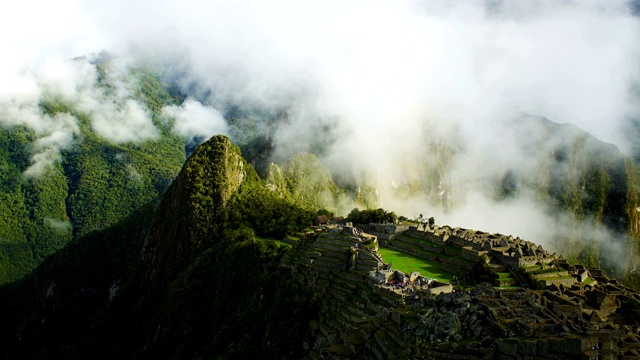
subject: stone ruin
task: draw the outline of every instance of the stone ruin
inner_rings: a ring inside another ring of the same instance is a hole
[[[413,226],[408,229],[407,233],[414,237],[421,238],[426,238],[439,245],[450,245],[458,247],[465,250],[465,256],[472,260],[478,260],[482,255],[486,255],[496,258],[496,261],[514,268],[532,265],[539,263],[549,263],[558,258],[555,254],[550,254],[541,247],[528,241],[500,234],[491,234],[484,232],[459,228],[441,227],[436,225],[432,227],[427,226],[422,230],[418,230],[418,226]]]
[[[416,226],[412,226],[405,232],[408,236],[429,241],[435,245],[440,246],[449,245],[460,249],[460,256],[464,259],[475,263],[479,261],[485,262],[496,269],[511,272],[521,285],[537,287],[543,287],[558,284],[570,285],[576,282],[585,282],[589,277],[588,269],[577,270],[577,268],[572,267],[561,257],[554,253],[552,254],[544,250],[542,246],[516,237],[460,228],[442,227],[435,225],[420,229]]]
[[[348,226],[337,231],[330,229],[308,231],[300,236],[283,258],[282,265],[291,269],[294,278],[311,290],[320,308],[319,317],[309,328],[309,342],[304,344],[309,359],[376,359],[399,358],[434,359],[634,359],[640,358],[640,295],[615,280],[609,279],[599,271],[581,266],[569,266],[561,257],[547,252],[541,247],[518,238],[469,230],[434,227],[421,230],[410,228],[404,233],[423,246],[450,245],[459,249],[459,256],[464,262],[483,261],[488,265],[518,274],[518,283],[528,283],[523,268],[534,267],[539,270],[530,277],[545,286],[540,291],[518,286],[507,291],[486,282],[467,290],[456,289],[451,285],[424,277],[416,272],[406,274],[391,268],[384,262],[375,248],[361,245],[376,238]],[[548,278],[544,270],[554,268],[554,276]],[[413,284],[410,291],[398,284]],[[572,281],[555,281],[564,278]]]

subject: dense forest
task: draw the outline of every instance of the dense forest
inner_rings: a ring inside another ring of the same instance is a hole
[[[79,130],[73,145],[61,151],[59,159],[45,166],[41,173],[33,176],[25,175],[25,171],[32,165],[32,157],[36,143],[36,137],[33,130],[23,126],[4,127],[0,133],[0,283],[6,283],[17,279],[32,270],[47,257],[74,239],[114,224],[145,204],[157,198],[171,182],[185,161],[185,140],[171,131],[159,118],[161,107],[179,101],[179,97],[168,92],[169,88],[150,72],[140,70],[131,72],[131,76],[137,79],[139,85],[133,97],[147,106],[156,125],[161,133],[160,137],[140,143],[115,143],[97,135],[92,128],[90,116],[76,110],[73,106],[55,99],[43,100],[40,104],[42,114],[52,118],[62,114],[69,114],[78,120]],[[108,87],[110,82],[106,76],[98,84]],[[103,72],[107,70],[97,65]]]

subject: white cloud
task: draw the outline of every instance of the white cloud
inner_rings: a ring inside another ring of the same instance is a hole
[[[173,125],[172,130],[190,141],[197,139],[207,139],[216,134],[227,134],[227,125],[222,116],[218,111],[211,107],[204,106],[198,101],[194,99],[187,99],[179,106],[168,106],[163,109],[163,115],[172,119]]]
[[[117,143],[138,142],[157,138],[160,134],[153,124],[149,113],[145,106],[136,101],[132,97],[137,84],[119,68],[117,62],[111,72],[110,87],[98,86],[98,74],[95,66],[89,63],[87,59],[63,60],[54,57],[36,67],[19,71],[9,76],[9,84],[0,87],[0,126],[5,127],[17,125],[25,126],[33,131],[37,139],[34,148],[33,165],[25,171],[25,176],[37,176],[47,166],[60,159],[60,150],[69,149],[80,134],[79,126],[75,117],[65,113],[59,113],[52,117],[45,113],[41,107],[43,102],[50,101],[62,103],[90,117],[92,129],[100,136]]]
[[[35,107],[40,96],[59,96],[93,116],[93,127],[102,135],[115,142],[142,141],[157,136],[144,109],[129,99],[132,86],[122,76],[113,95],[94,90],[95,70],[86,64],[67,61],[70,57],[107,49],[124,61],[132,59],[165,66],[165,76],[178,82],[192,98],[180,106],[167,108],[163,113],[174,121],[172,130],[188,138],[227,132],[220,114],[231,103],[266,110],[266,119],[281,113],[285,119],[270,137],[275,141],[276,157],[285,158],[295,151],[306,150],[319,142],[327,148],[322,157],[334,171],[374,180],[384,203],[401,212],[441,211],[423,198],[413,198],[408,202],[395,198],[393,185],[427,177],[419,164],[443,173],[444,181],[459,185],[458,211],[440,214],[448,219],[482,229],[536,236],[521,219],[535,219],[548,224],[544,208],[529,194],[508,203],[496,203],[487,194],[487,183],[513,166],[525,173],[539,166],[536,157],[522,150],[516,138],[544,138],[544,130],[523,124],[515,128],[507,120],[522,112],[543,116],[557,122],[570,122],[627,152],[631,147],[625,134],[629,119],[640,116],[640,98],[629,89],[640,86],[640,22],[625,1],[485,1],[463,2],[439,1],[211,1],[93,1],[65,1],[58,6],[46,5],[52,19],[63,19],[60,26],[48,17],[30,18],[32,4],[18,5],[17,18],[0,24],[0,31],[14,35],[0,69],[0,114],[4,125],[22,123],[40,131],[42,138],[52,134]],[[446,169],[434,169],[433,159],[441,155],[446,144],[457,152],[448,156]],[[537,153],[544,154],[557,139],[550,139]],[[23,24],[29,29],[25,32],[13,31]]]
[[[92,124],[92,129],[100,135],[108,140],[118,143],[123,143],[132,142],[136,143],[151,139],[156,139],[159,135],[159,131],[151,121],[149,112],[145,107],[136,101],[127,98],[121,105],[115,105],[111,103],[97,103],[91,108]]]
[[[60,219],[52,218],[45,218],[44,221],[45,225],[46,225],[58,231],[70,231],[72,227],[71,223],[69,221],[65,221]]]

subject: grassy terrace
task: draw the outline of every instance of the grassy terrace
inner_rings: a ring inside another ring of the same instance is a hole
[[[414,271],[418,271],[422,275],[431,278],[435,278],[441,281],[450,282],[454,275],[441,269],[436,262],[431,262],[411,255],[386,248],[380,247],[379,251],[385,262],[392,262],[392,268],[407,273]]]
[[[546,265],[542,265],[536,264],[537,265],[524,266],[519,269],[523,270],[527,273],[531,273],[536,275],[553,272],[557,272],[562,271],[555,266]]]
[[[278,245],[282,246],[291,247],[291,245],[286,243],[282,241],[277,239],[265,238],[257,236],[255,236],[255,239],[261,241],[267,241],[276,243]]]
[[[517,281],[510,273],[506,272],[497,272],[499,284],[501,285],[497,288],[504,289],[513,289],[520,288],[520,286],[518,285],[503,285],[506,284],[512,283]]]

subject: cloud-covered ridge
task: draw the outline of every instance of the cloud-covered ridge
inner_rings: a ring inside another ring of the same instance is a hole
[[[158,135],[144,108],[131,101],[126,76],[119,78],[122,85],[109,95],[94,90],[95,74],[90,66],[67,61],[72,57],[107,49],[124,65],[144,62],[161,67],[167,80],[176,83],[190,98],[182,105],[165,109],[164,114],[174,131],[191,140],[227,130],[221,116],[239,105],[278,122],[265,126],[274,145],[274,160],[285,160],[298,151],[317,151],[336,176],[374,184],[382,205],[409,216],[431,212],[443,223],[503,232],[513,231],[531,241],[542,242],[539,223],[555,226],[537,195],[523,189],[510,202],[498,201],[492,196],[496,181],[510,172],[525,179],[542,165],[540,158],[552,155],[565,135],[551,136],[544,127],[530,126],[523,113],[576,125],[630,155],[636,144],[629,127],[640,117],[640,59],[640,22],[637,16],[637,2],[619,1],[394,1],[242,1],[172,1],[160,3],[149,1],[62,1],[60,14],[50,13],[66,22],[46,39],[56,48],[39,43],[37,32],[18,33],[9,48],[16,56],[1,66],[13,86],[0,86],[0,103],[14,111],[21,108],[20,122],[39,129],[39,139],[53,135],[35,106],[43,91],[65,99],[93,115],[93,128],[103,136],[115,142],[142,141]],[[59,119],[62,134],[42,143],[59,149],[77,130]],[[25,23],[29,29],[53,27],[47,18]],[[6,108],[0,117],[6,126],[19,120],[8,120]],[[59,66],[62,70],[46,72],[46,66]],[[526,138],[545,139],[527,145]],[[28,8],[16,5],[26,18]],[[549,238],[563,231],[546,232]],[[549,169],[552,174],[563,169]]]

